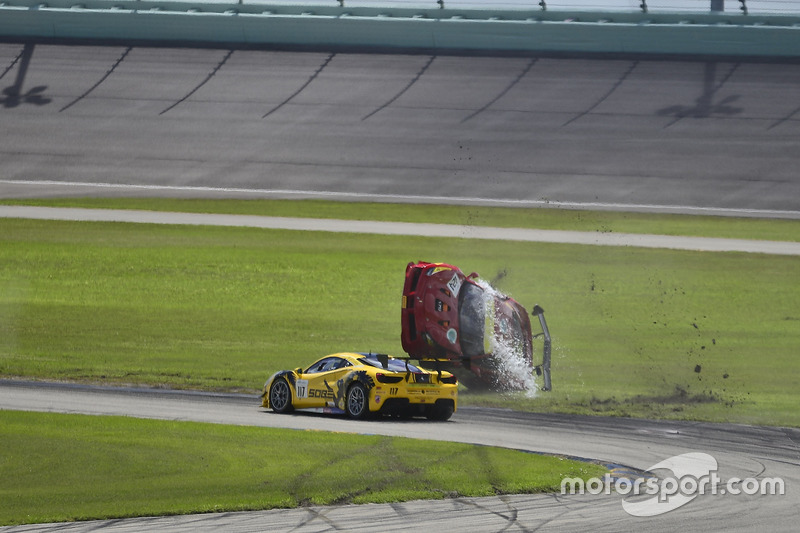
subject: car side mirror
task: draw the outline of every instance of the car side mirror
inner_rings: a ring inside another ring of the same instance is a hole
[[[294,372],[299,375],[303,373],[303,369],[299,367],[297,368],[296,368]]]
[[[475,272],[473,272],[469,274],[468,278],[471,279],[477,279],[479,278],[479,274]]]

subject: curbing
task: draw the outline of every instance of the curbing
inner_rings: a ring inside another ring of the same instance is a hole
[[[583,53],[736,56],[800,58],[800,17],[782,15],[770,16],[753,16],[714,14],[648,14],[624,12],[576,12],[332,7],[328,6],[298,6],[226,2],[178,2],[94,0],[79,4],[74,0],[52,0],[45,4],[37,0],[11,0],[0,3],[0,36],[6,40],[27,39],[142,41],[158,43],[213,43],[231,45],[322,47],[347,47],[408,50],[513,52],[518,53]]]

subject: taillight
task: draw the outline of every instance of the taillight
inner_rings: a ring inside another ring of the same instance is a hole
[[[381,373],[376,373],[376,378],[378,382],[383,383],[397,383],[402,381],[403,377],[394,375],[388,375]]]
[[[451,375],[449,376],[442,376],[440,377],[440,381],[441,383],[450,384],[457,384],[457,379],[455,375]]]

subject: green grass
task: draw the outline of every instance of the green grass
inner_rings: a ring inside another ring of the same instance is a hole
[[[0,525],[251,510],[345,503],[391,502],[451,497],[558,491],[563,477],[599,477],[607,470],[599,465],[505,449],[444,442],[337,433],[320,438],[316,432],[110,417],[0,411],[0,476],[4,480],[0,489]]]
[[[231,200],[227,201],[196,199],[140,198],[59,198],[55,199],[28,199],[20,200],[0,199],[0,204],[144,210],[322,218],[353,220],[378,220],[524,228],[571,230],[582,231],[697,236],[787,241],[800,242],[800,225],[797,221],[706,216],[691,216],[557,209],[504,208],[374,203],[351,203],[313,200]]]
[[[536,396],[462,394],[462,404],[494,405],[537,411],[603,414],[800,426],[798,405],[800,336],[800,282],[798,258],[739,253],[712,253],[609,247],[440,239],[229,228],[41,221],[0,219],[0,376],[136,384],[213,390],[256,391],[273,371],[307,364],[320,355],[343,350],[371,350],[400,354],[400,294],[406,262],[419,259],[450,262],[479,273],[531,309],[536,302],[545,308],[554,342],[553,391]],[[220,211],[239,209],[241,202],[210,204]],[[775,225],[794,234],[799,223]],[[358,212],[360,203],[347,207]]]
[[[0,377],[93,382],[255,392],[272,371],[302,365],[323,354],[341,350],[370,350],[400,353],[400,294],[405,264],[418,259],[447,261],[478,272],[527,306],[544,306],[554,340],[553,391],[529,398],[521,394],[477,394],[462,390],[460,404],[489,405],[544,412],[587,413],[799,426],[800,281],[797,258],[737,253],[713,253],[529,243],[475,242],[470,240],[297,232],[254,229],[0,219]],[[380,437],[317,433],[70,415],[0,412],[0,474],[2,478],[0,524],[252,509],[328,503],[381,501],[553,490],[564,476],[597,476],[597,467],[496,449]],[[799,222],[561,211],[313,202],[231,202],[148,200],[73,200],[41,204],[389,220],[728,237],[799,241]],[[363,451],[359,469],[350,468],[353,449]],[[278,449],[277,461],[264,451]]]

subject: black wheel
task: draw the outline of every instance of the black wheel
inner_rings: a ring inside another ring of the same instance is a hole
[[[426,416],[429,420],[444,421],[448,420],[454,412],[454,404],[450,401],[439,401],[433,406],[427,409]]]
[[[279,378],[275,380],[270,389],[269,397],[270,405],[274,412],[279,413],[287,413],[292,411],[292,401],[291,389],[287,381],[283,378]]]
[[[369,412],[369,403],[367,390],[361,383],[355,382],[348,390],[346,400],[346,411],[349,416],[354,419],[361,419],[366,418]]]

